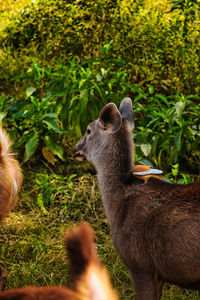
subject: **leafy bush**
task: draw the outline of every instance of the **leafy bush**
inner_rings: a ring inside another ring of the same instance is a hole
[[[140,92],[134,101],[136,117],[136,129],[135,138],[138,155],[144,155],[154,162],[157,165],[166,170],[170,170],[172,165],[178,162],[182,169],[189,171],[198,172],[200,169],[199,154],[200,136],[200,122],[199,118],[200,112],[200,105],[197,106],[193,101],[194,99],[199,100],[199,97],[191,96],[181,97],[177,95],[167,97],[161,94],[154,94],[152,87],[149,87],[150,91],[150,94]],[[148,98],[148,105],[146,105],[145,98]]]
[[[4,89],[11,87],[8,81],[9,75],[18,74],[20,69],[26,70],[26,65],[22,61],[29,62],[34,57],[52,66],[58,60],[65,64],[69,63],[74,56],[79,56],[81,63],[87,58],[96,57],[94,58],[104,57],[99,48],[99,44],[107,44],[113,39],[112,51],[106,54],[110,58],[119,58],[125,60],[129,83],[136,83],[146,89],[148,84],[153,85],[157,91],[171,94],[175,92],[187,94],[198,94],[200,85],[199,50],[199,29],[200,11],[197,6],[183,6],[183,9],[175,9],[170,11],[170,8],[176,6],[163,0],[158,2],[128,0],[120,1],[97,1],[91,0],[87,1],[79,0],[74,1],[56,0],[41,0],[36,3],[25,7],[22,12],[16,14],[2,33],[0,41],[3,46],[1,84]],[[8,63],[11,59],[12,64]],[[176,1],[179,3],[184,1]]]
[[[20,75],[11,79],[14,81],[24,79],[28,82],[29,86],[26,91],[26,95],[42,98],[46,109],[51,109],[51,112],[59,112],[59,117],[61,121],[63,129],[74,132],[80,137],[84,132],[89,121],[97,117],[100,109],[109,101],[112,101],[116,103],[125,95],[127,87],[126,79],[127,75],[125,70],[123,68],[124,60],[115,59],[103,61],[100,59],[94,59],[86,60],[81,65],[75,56],[69,65],[58,65],[53,68],[49,67],[45,68],[38,64],[33,63],[26,73]],[[44,114],[44,109],[42,105],[40,114]],[[59,130],[59,128],[52,125],[52,129]],[[113,70],[118,66],[118,71]]]
[[[55,155],[63,160],[63,149],[62,144],[64,135],[70,138],[75,136],[80,137],[85,131],[88,122],[97,118],[100,110],[107,102],[113,102],[118,105],[122,98],[128,95],[133,99],[136,126],[134,137],[136,144],[137,160],[145,157],[162,169],[170,171],[172,165],[179,164],[179,169],[197,173],[200,169],[199,156],[200,134],[200,105],[194,104],[200,100],[198,96],[166,96],[155,92],[153,87],[149,85],[147,93],[136,85],[128,83],[128,76],[124,68],[124,62],[120,60],[112,60],[90,59],[81,64],[74,58],[69,65],[59,65],[53,68],[45,68],[33,62],[27,73],[14,78],[14,80],[26,79],[29,86],[26,90],[26,96],[19,100],[12,98],[4,99],[2,96],[0,117],[4,120],[6,126],[15,142],[15,146],[25,148],[24,161],[28,160],[38,148],[50,163],[55,164]],[[109,51],[110,44],[103,46],[102,51]],[[117,65],[119,71],[115,71]]]
[[[89,121],[97,117],[100,109],[109,101],[115,102],[125,95],[126,84],[125,79],[127,73],[123,70],[113,71],[113,65],[123,65],[123,60],[108,60],[104,63],[99,59],[87,60],[80,66],[75,57],[68,66],[59,65],[51,69],[50,67],[45,68],[34,62],[26,73],[19,75],[12,79],[14,81],[26,80],[29,86],[26,90],[25,95],[18,99],[1,97],[1,121],[4,117],[5,126],[8,130],[15,143],[15,148],[24,147],[24,162],[26,162],[35,152],[39,147],[44,157],[51,163],[54,164],[56,160],[55,155],[63,160],[63,147],[61,145],[64,133],[70,138],[75,134],[80,137],[84,132]],[[103,46],[102,51],[108,51],[109,45],[106,50]],[[106,65],[108,69],[103,69]]]
[[[1,98],[1,118],[6,118],[4,125],[11,137],[15,142],[14,146],[17,148],[21,147],[25,148],[23,161],[26,163],[39,147],[45,158],[53,164],[55,163],[55,159],[54,154],[63,160],[63,147],[57,142],[59,134],[61,134],[60,126],[59,125],[57,115],[58,109],[57,104],[52,98],[49,102],[49,96],[47,93],[44,98],[39,99],[33,95],[35,92],[35,88],[31,87],[26,90],[26,98],[16,101],[15,98],[7,99]]]

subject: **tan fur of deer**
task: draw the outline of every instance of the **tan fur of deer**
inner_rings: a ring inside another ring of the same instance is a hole
[[[18,162],[15,158],[11,150],[11,142],[6,132],[0,127],[0,223],[2,222],[16,202],[18,194],[20,190],[22,182],[22,174],[20,166]]]

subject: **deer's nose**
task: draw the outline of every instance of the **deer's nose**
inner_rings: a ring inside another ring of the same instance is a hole
[[[73,149],[72,154],[72,155],[76,160],[83,161],[87,159],[85,155],[82,150],[80,150],[77,146]]]

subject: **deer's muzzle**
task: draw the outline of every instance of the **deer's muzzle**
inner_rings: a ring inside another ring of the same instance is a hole
[[[77,160],[80,161],[85,161],[87,159],[85,155],[82,151],[82,150],[77,149],[77,147],[75,147],[72,152],[72,156]]]

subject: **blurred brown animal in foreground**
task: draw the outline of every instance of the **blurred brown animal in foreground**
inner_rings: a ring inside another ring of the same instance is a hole
[[[95,247],[93,233],[91,228],[87,223],[83,223],[78,226],[69,230],[64,239],[66,248],[70,259],[72,283],[70,289],[63,287],[29,287],[18,289],[13,289],[0,293],[0,300],[77,300],[118,300],[117,296],[112,288],[108,274],[104,266],[100,264]]]
[[[7,216],[9,212],[16,202],[17,196],[20,190],[22,182],[22,174],[20,166],[18,162],[15,158],[11,150],[11,142],[6,132],[0,126],[0,223],[2,223],[3,219]]]

